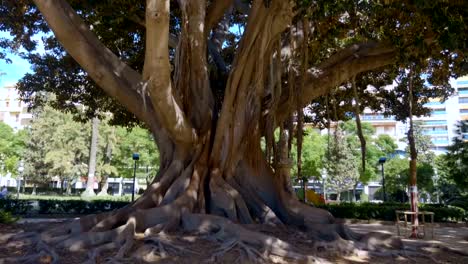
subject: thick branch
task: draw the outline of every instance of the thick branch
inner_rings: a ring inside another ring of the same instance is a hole
[[[177,142],[186,143],[190,143],[194,141],[196,136],[182,110],[178,101],[173,92],[171,77],[171,68],[169,60],[169,52],[168,48],[169,40],[169,28],[170,0],[163,1],[147,0],[146,13],[146,47],[144,71],[143,76],[149,91],[151,101],[156,109],[163,125]]]
[[[206,4],[205,0],[197,1],[178,0],[181,13],[182,22],[181,25],[181,32],[177,49],[175,61],[175,65],[174,84],[175,88],[181,96],[183,108],[193,127],[200,134],[207,131],[211,126],[211,115],[214,103],[212,93],[210,88],[206,55],[207,43],[205,23],[205,8]]]
[[[209,6],[207,12],[206,21],[205,19],[206,34],[209,34],[210,30],[219,22],[224,15],[227,9],[232,6],[234,0],[214,0]]]
[[[105,92],[118,101],[128,110],[136,115],[138,119],[146,122],[149,126],[154,127],[156,121],[152,116],[154,112],[150,104],[145,104],[146,95],[138,90],[142,80],[140,74],[135,71],[121,61],[108,49],[103,45],[65,0],[33,0],[41,12],[57,38],[70,55],[81,65],[90,76]]]
[[[303,107],[313,99],[328,93],[331,88],[335,87],[348,80],[359,73],[375,69],[392,63],[395,59],[395,50],[386,45],[374,43],[363,43],[354,45],[336,54],[329,59],[318,66],[318,67],[309,69],[307,73],[307,84],[303,92],[301,99]]]
[[[371,42],[353,45],[337,53],[317,66],[309,69],[306,74],[306,85],[300,96],[300,106],[304,107],[314,99],[327,94],[332,89],[347,81],[357,74],[371,70],[391,64],[395,61],[396,55],[396,51],[388,45]],[[292,91],[285,91],[281,96],[281,110],[277,114],[278,120],[284,120],[289,114],[295,110],[295,101],[290,98],[289,93]],[[283,110],[288,108],[288,111]]]

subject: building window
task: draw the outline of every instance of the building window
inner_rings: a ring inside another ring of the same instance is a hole
[[[9,107],[9,101],[6,101],[6,105],[5,103],[6,107]]]
[[[461,95],[467,95],[468,93],[468,87],[463,87],[458,89],[458,93]]]
[[[18,101],[18,107],[21,107],[21,101]]]
[[[462,104],[468,104],[468,98],[464,97],[460,97],[459,99],[459,103]]]
[[[463,114],[468,114],[468,109],[460,109],[460,113]]]
[[[16,122],[19,122],[19,114],[15,114],[15,118]]]

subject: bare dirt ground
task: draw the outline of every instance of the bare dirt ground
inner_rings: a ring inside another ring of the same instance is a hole
[[[278,237],[290,243],[298,253],[313,255],[321,258],[324,262],[335,263],[458,263],[468,263],[468,257],[436,248],[423,247],[420,252],[427,257],[415,256],[405,256],[403,251],[398,255],[380,257],[364,255],[356,256],[336,256],[334,252],[325,250],[318,252],[311,252],[311,246],[314,242],[308,239],[306,234],[292,228],[274,229],[270,227],[254,225],[248,228]],[[148,262],[143,259],[138,262],[134,260],[123,261],[123,263],[238,263],[249,263],[240,259],[240,251],[236,247],[214,259],[213,256],[219,246],[217,242],[202,237],[180,232],[166,234],[167,239],[173,244],[185,250],[176,252],[168,250],[152,261]],[[428,240],[415,240],[403,239],[404,243],[408,245],[428,242],[435,245],[443,245],[458,250],[468,252],[468,227],[445,227],[435,227],[435,238]],[[51,227],[60,224],[49,219],[46,223],[37,219],[33,222],[10,225],[0,225],[0,241],[7,236],[21,232],[33,230],[44,224]],[[24,256],[30,252],[31,246],[25,241],[17,241],[8,243],[0,243],[0,264],[4,264],[2,259],[15,256]],[[371,231],[396,234],[396,229],[394,225],[372,224],[359,223],[361,224],[348,224],[353,230],[364,233]],[[60,258],[59,263],[73,264],[84,263],[87,258],[87,252],[72,252],[56,250]],[[103,257],[98,259],[97,263],[105,263],[106,256],[110,256],[114,252],[105,252]],[[141,241],[136,243],[132,252],[137,252],[145,242]],[[50,263],[50,258],[44,257],[33,263]],[[279,259],[274,263],[293,263],[283,259]]]

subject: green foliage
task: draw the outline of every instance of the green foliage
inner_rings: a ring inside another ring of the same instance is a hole
[[[69,215],[75,215],[99,213],[121,208],[129,204],[130,203],[127,201],[98,200],[98,199],[86,201],[84,200],[75,200],[37,199],[34,200],[0,200],[0,210],[4,210],[10,212],[15,215],[25,215],[46,214]]]
[[[31,125],[27,149],[24,154],[25,166],[25,176],[31,181],[37,183],[44,183],[48,181],[51,176],[57,176],[63,180],[70,182],[85,173],[86,169],[89,152],[89,127],[73,121],[71,114],[66,114],[53,109],[48,105],[36,111],[36,116]]]
[[[141,168],[148,168],[148,173],[144,175],[138,175],[144,178],[154,176],[158,169],[157,164],[159,164],[159,154],[152,136],[146,129],[139,127],[134,127],[130,130],[119,127],[116,130],[116,138],[119,143],[116,149],[113,161],[114,166],[117,167],[118,175],[122,177],[133,177],[133,172],[134,162],[132,158],[133,153],[140,153],[140,159],[137,165]]]
[[[410,62],[418,62],[432,84],[446,88],[450,76],[459,76],[466,68],[466,55],[467,38],[466,21],[467,13],[466,2],[460,1],[322,1],[297,0],[293,23],[306,16],[314,27],[314,33],[310,37],[310,65],[321,63],[341,49],[356,43],[373,41],[391,44],[397,51],[394,65],[388,69],[358,78],[361,83],[362,107],[369,105],[379,108],[379,99],[362,90],[369,83],[378,83],[377,87],[390,83],[399,72],[397,68],[406,69]],[[113,100],[108,98],[69,56],[65,52],[50,32],[43,18],[29,0],[7,0],[0,3],[0,30],[10,32],[14,40],[0,39],[0,59],[6,59],[6,52],[18,51],[22,47],[29,52],[34,51],[38,44],[31,39],[37,32],[44,32],[46,42],[45,53],[22,54],[34,65],[32,73],[25,76],[19,85],[23,96],[35,104],[40,104],[40,98],[31,96],[44,91],[56,93],[59,99],[54,106],[77,113],[74,103],[78,102],[89,106],[84,113],[85,120],[98,113],[114,112],[113,121],[123,123],[136,122],[135,118]],[[116,0],[111,3],[107,1],[68,1],[89,25],[93,25],[92,30],[107,47],[126,63],[139,72],[143,69],[145,29],[140,20],[144,11],[141,1]],[[222,33],[226,35],[221,54],[228,67],[232,65],[241,35],[236,29]],[[227,28],[244,28],[247,19],[245,15],[233,11],[229,16]],[[180,28],[180,11],[176,5],[171,5],[170,32],[177,33]],[[346,89],[340,96],[345,104],[339,111],[340,121],[349,112],[351,97]],[[322,114],[324,104],[320,104],[316,120],[324,120]]]
[[[369,202],[369,198],[367,194],[363,193],[361,193],[360,196],[360,201],[363,202]]]
[[[21,130],[14,132],[12,128],[6,124],[0,121],[0,173],[3,174],[10,172],[14,175],[18,175],[17,169],[19,166],[19,161],[23,153],[25,147],[26,135],[26,131]]]
[[[307,178],[311,177],[316,178],[320,178],[324,164],[323,166],[323,161],[325,154],[326,144],[325,137],[321,136],[317,131],[306,127],[303,139],[302,152],[302,172],[303,176]],[[297,149],[294,141],[294,146],[292,147],[291,154],[293,160],[293,164],[297,164]],[[293,166],[291,174],[294,176],[297,175],[297,166]]]
[[[331,139],[330,150],[326,155],[327,159],[326,168],[327,173],[326,184],[333,189],[339,194],[352,188],[357,182],[359,178],[358,170],[359,166],[356,158],[350,145],[346,140],[340,128],[339,127],[335,130],[334,137]]]
[[[17,221],[19,219],[15,217],[9,212],[1,209],[0,209],[0,224],[11,224]]]
[[[450,172],[451,170],[447,158],[447,154],[438,155],[435,160],[435,168],[437,171],[437,180],[436,185],[441,201],[447,201],[451,200],[455,198],[459,198],[462,196],[461,189],[457,185],[454,180],[451,176]]]
[[[39,208],[38,214],[69,214],[84,215],[110,211],[121,208],[129,204],[128,202],[119,201],[97,200],[88,201],[80,200],[38,200]]]
[[[388,156],[392,154],[394,154],[398,147],[393,138],[386,134],[380,134],[375,141],[375,145],[380,152],[379,155],[382,156]]]
[[[31,211],[33,207],[30,201],[24,200],[3,199],[0,199],[0,209],[6,211],[6,212],[10,212],[15,215],[24,215]]]
[[[391,195],[407,189],[409,182],[409,161],[404,158],[395,157],[387,161],[384,165],[385,176],[386,184],[386,192]],[[423,163],[418,163],[417,168],[417,182],[418,190],[423,191],[430,193],[434,192],[434,188],[433,177],[435,172],[431,164]]]
[[[468,140],[465,138],[468,133],[468,121],[463,121],[458,125],[457,132],[458,136],[454,140],[453,144],[449,147],[448,152],[446,156],[447,177],[453,180],[462,191],[468,191]]]
[[[359,219],[369,220],[372,219],[376,220],[395,221],[396,217],[395,210],[409,210],[410,208],[408,203],[400,204],[402,203],[385,203],[381,204],[367,203],[362,203],[358,204],[352,203],[342,203],[340,204],[330,204],[322,205],[319,207],[329,211],[334,216],[338,218]],[[434,218],[434,222],[451,222],[468,221],[468,212],[461,208],[453,206],[446,206],[427,204],[421,204],[419,207],[421,211],[429,211],[435,213]]]

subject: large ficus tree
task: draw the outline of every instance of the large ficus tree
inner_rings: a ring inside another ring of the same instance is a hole
[[[290,139],[280,137],[281,144],[276,144],[273,131],[278,126],[290,136],[294,134],[293,115],[314,100],[325,97],[336,87],[367,71],[386,71],[387,81],[410,62],[419,63],[433,84],[444,87],[450,76],[458,76],[466,66],[466,6],[440,1],[364,1],[212,0],[83,1],[73,0],[9,0],[0,5],[0,30],[9,30],[15,38],[1,41],[2,46],[15,51],[21,43],[29,53],[23,55],[33,63],[35,73],[26,76],[19,85],[24,97],[34,102],[32,95],[45,91],[57,93],[56,107],[73,111],[76,103],[87,104],[90,116],[100,112],[112,111],[116,122],[142,122],[151,131],[160,152],[159,172],[144,194],[132,204],[114,212],[84,217],[52,234],[61,234],[60,239],[43,236],[49,243],[59,243],[72,249],[102,245],[106,248],[119,248],[119,258],[129,252],[135,232],[144,232],[148,237],[168,228],[176,228],[203,233],[218,232],[219,240],[237,239],[239,246],[264,248],[268,254],[291,258],[304,258],[292,250],[289,244],[272,237],[245,229],[240,225],[258,222],[300,227],[316,240],[327,241],[342,250],[348,249],[346,240],[354,240],[359,247],[368,248],[368,236],[356,235],[340,224],[326,211],[305,205],[298,201],[286,184],[289,168]],[[29,37],[39,32],[49,32],[50,28],[53,34],[44,35],[47,53],[33,53],[35,44]],[[268,153],[275,152],[266,158],[260,147],[261,137],[266,139]]]

